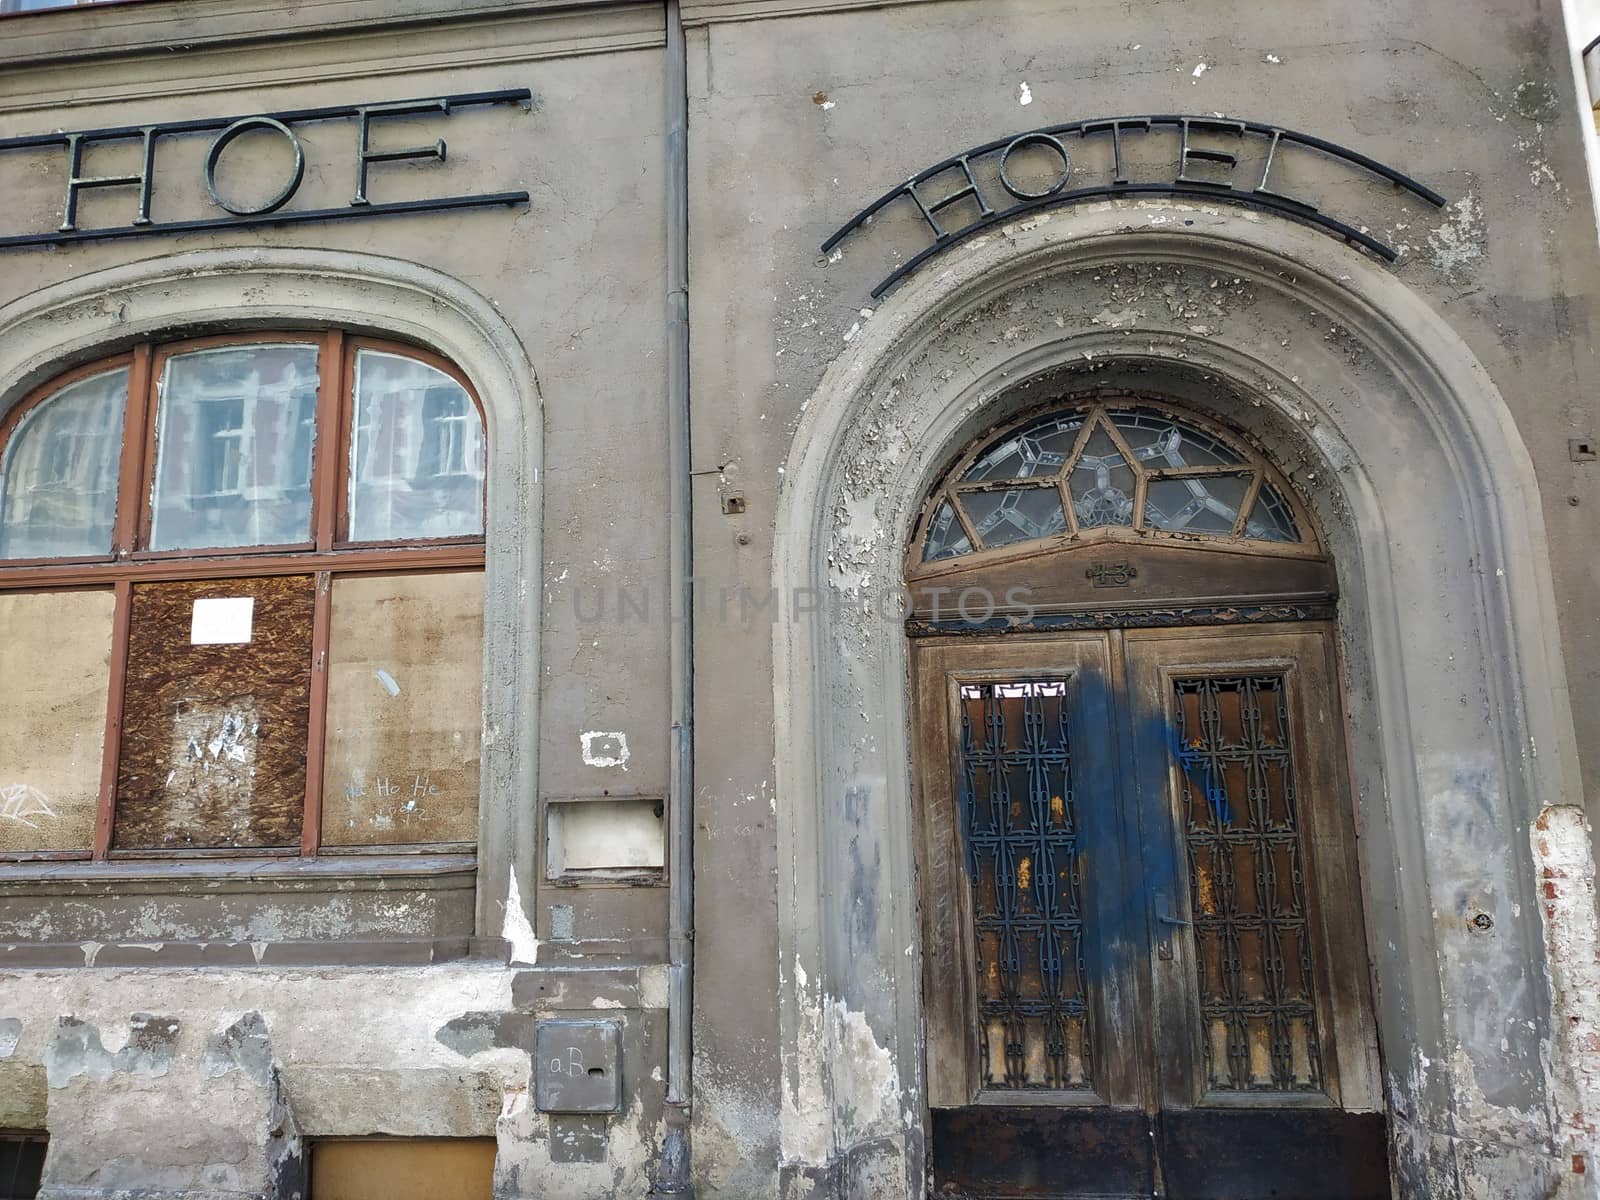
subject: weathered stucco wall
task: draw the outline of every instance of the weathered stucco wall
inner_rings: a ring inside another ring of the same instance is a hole
[[[498,1191],[529,1195],[556,1179],[570,1197],[641,1193],[663,1095],[664,889],[544,887],[537,830],[541,796],[665,795],[667,645],[652,627],[601,627],[574,603],[578,587],[664,591],[666,481],[660,468],[638,469],[665,435],[660,13],[641,5],[548,14],[549,5],[464,7],[463,20],[424,27],[391,23],[419,6],[386,4],[345,25],[349,12],[302,11],[298,37],[243,10],[244,45],[202,46],[231,17],[160,3],[98,14],[128,44],[160,48],[94,58],[90,88],[66,30],[81,12],[8,22],[0,136],[528,86],[535,101],[374,130],[374,138],[448,142],[446,163],[372,165],[373,201],[526,188],[528,206],[6,252],[0,264],[0,310],[10,331],[0,409],[60,369],[138,338],[340,321],[439,348],[475,380],[490,411],[491,458],[485,807],[496,813],[478,865],[418,859],[359,879],[348,861],[265,872],[207,866],[181,881],[143,864],[23,866],[0,881],[0,1123],[53,1132],[46,1194],[76,1196],[138,1186],[154,1195],[292,1194],[303,1138],[377,1133],[499,1137]],[[622,1023],[623,1112],[615,1118],[545,1116],[531,1103],[532,1023],[549,1014],[600,1016]],[[10,152],[0,179],[8,233],[55,228],[65,190],[64,154]],[[308,163],[296,207],[345,205],[353,188],[356,127],[346,119],[301,128]],[[174,138],[157,151],[156,218],[216,216],[199,171],[208,138]],[[222,182],[246,197],[284,167],[273,148],[245,144]],[[84,192],[81,227],[128,220],[136,191]],[[91,172],[137,170],[114,145],[85,156]],[[617,732],[625,753],[596,753],[582,733]],[[246,1044],[231,1067],[216,1046]],[[64,56],[24,65],[29,52]]]
[[[1591,1066],[1547,1002],[1579,994],[1592,953],[1592,866],[1574,846],[1600,758],[1600,567],[1590,549],[1600,465],[1570,462],[1567,439],[1600,433],[1589,389],[1600,263],[1558,9],[1496,0],[1306,3],[1170,0],[1135,6],[1036,0],[699,0],[684,5],[689,35],[697,672],[695,1178],[705,1198],[908,1195],[921,1133],[916,956],[903,761],[848,688],[813,696],[820,714],[799,711],[773,655],[819,604],[863,605],[858,585],[893,575],[905,514],[876,502],[891,474],[907,493],[1017,398],[999,383],[963,394],[915,442],[926,460],[901,461],[913,399],[872,394],[876,410],[839,434],[841,494],[797,496],[789,478],[829,372],[900,309],[870,297],[877,280],[927,243],[927,228],[904,201],[827,257],[817,247],[853,213],[912,172],[975,144],[1053,122],[1136,113],[1224,113],[1306,130],[1401,168],[1449,199],[1441,211],[1310,155],[1285,164],[1289,183],[1402,252],[1390,268],[1327,240],[1321,260],[1387,272],[1445,327],[1502,400],[1532,473],[1503,479],[1451,473],[1423,418],[1365,381],[1387,379],[1378,352],[1296,299],[1296,282],[1110,269],[988,307],[925,359],[927,395],[1028,345],[1043,372],[1072,338],[1103,360],[1160,358],[1163,383],[1253,428],[1320,508],[1352,581],[1409,544],[1469,545],[1470,504],[1403,481],[1418,460],[1468,492],[1527,487],[1547,541],[1516,547],[1517,586],[1547,597],[1571,694],[1534,702],[1554,740],[1470,759],[1449,739],[1416,766],[1409,832],[1377,831],[1365,857],[1390,1101],[1408,1124],[1407,1196],[1581,1194],[1570,1156],[1590,1153]],[[664,1055],[665,890],[548,885],[539,854],[542,799],[664,796],[669,768],[662,9],[647,4],[307,3],[291,39],[235,0],[204,14],[174,0],[118,8],[33,18],[0,54],[0,136],[527,86],[536,102],[384,131],[398,140],[448,140],[448,164],[374,165],[371,186],[388,197],[527,188],[529,206],[0,252],[0,315],[51,288],[208,249],[363,256],[420,264],[492,307],[524,357],[543,452],[522,464],[543,505],[514,536],[539,542],[538,560],[506,574],[487,615],[491,646],[515,643],[519,620],[537,620],[537,652],[486,661],[507,703],[520,774],[486,772],[485,800],[508,813],[506,843],[481,847],[480,895],[459,863],[413,888],[389,881],[322,896],[314,882],[252,879],[212,886],[1,879],[0,988],[0,1126],[50,1127],[55,1196],[134,1186],[212,1196],[293,1188],[304,1138],[371,1133],[498,1136],[502,1195],[641,1196],[657,1138]],[[613,1120],[543,1117],[529,1104],[531,1018],[611,1014],[624,1021],[624,1114]],[[1296,417],[1284,396],[1393,433],[1384,454],[1358,467],[1399,481],[1381,548],[1324,472],[1338,443]],[[120,308],[81,299],[0,384],[0,407],[90,351],[76,329],[115,349]],[[1388,772],[1374,698],[1373,639],[1356,639],[1350,681],[1364,813],[1406,791]],[[6,232],[58,223],[64,154],[0,159]],[[882,622],[861,612],[815,655],[860,671],[880,698],[905,685]],[[307,134],[306,203],[345,204],[353,178],[353,125],[334,121]],[[1435,577],[1409,577],[1408,612],[1490,610],[1488,565],[1456,558]],[[850,552],[804,579],[774,576],[781,503]],[[1425,707],[1430,729],[1519,709],[1466,665]],[[504,937],[517,964],[353,965],[402,933],[448,958]],[[161,159],[158,206],[209,215],[193,147]],[[955,247],[908,282],[937,310],[941,272],[1026,241],[1023,229]],[[1215,382],[1242,358],[1282,366],[1282,395],[1257,412],[1247,386]],[[248,295],[158,333],[271,323]],[[283,320],[332,320],[313,280],[271,292]],[[785,940],[811,919],[851,931],[822,961],[792,955]],[[1129,150],[1140,172],[1171,178],[1173,134]],[[85,225],[125,210],[129,193],[113,188],[83,205]],[[836,857],[806,839],[822,814],[851,836]],[[1183,211],[1131,206],[1117,221],[1156,231]],[[812,787],[780,788],[779,761],[820,764]],[[1180,370],[1186,338],[1207,345],[1214,379]],[[224,1110],[239,1116],[173,1143],[165,1131]],[[1070,143],[1078,171],[1104,168],[1104,143]],[[78,39],[98,57],[20,63]],[[404,328],[371,328],[428,339],[425,303]],[[1241,152],[1241,177],[1263,167],[1257,144]],[[1451,655],[1442,632],[1414,655]],[[67,970],[43,943],[82,956]]]
[[[1594,567],[1581,550],[1586,509],[1598,502],[1593,471],[1568,460],[1567,443],[1596,420],[1582,382],[1590,369],[1595,240],[1558,16],[1501,4],[1288,6],[1166,4],[1077,8],[1023,0],[984,4],[980,33],[966,4],[929,3],[710,25],[691,34],[692,178],[750,181],[750,186],[697,189],[692,221],[697,463],[701,477],[696,565],[708,595],[765,597],[775,578],[763,538],[795,460],[773,424],[818,435],[805,421],[824,371],[895,308],[870,298],[874,284],[929,241],[926,225],[904,199],[826,257],[817,248],[840,223],[910,174],[970,146],[1054,122],[1136,113],[1225,113],[1304,130],[1372,155],[1446,194],[1442,212],[1349,173],[1302,163],[1295,178],[1320,205],[1401,249],[1391,273],[1456,332],[1504,397],[1537,478],[1581,751],[1594,770]],[[701,805],[698,954],[703,1003],[697,1015],[701,1143],[744,1145],[701,1162],[718,1195],[764,1194],[787,1159],[796,1187],[871,1189],[872,1139],[916,1123],[916,1050],[894,1042],[909,1026],[884,997],[893,986],[838,945],[838,961],[792,963],[738,900],[786,879],[779,912],[816,893],[839,899],[805,907],[800,925],[835,906],[855,912],[865,944],[911,930],[856,886],[892,871],[905,816],[879,806],[876,788],[903,771],[850,691],[820,691],[822,738],[864,739],[856,776],[830,775],[826,750],[814,792],[786,794],[748,738],[712,738],[706,731],[771,725],[780,758],[809,724],[781,705],[774,713],[742,688],[702,690],[699,702]],[[1486,824],[1474,817],[1473,763],[1434,762],[1417,841],[1395,852],[1437,890],[1380,899],[1373,915],[1381,961],[1394,904],[1435,904],[1444,941],[1460,938],[1454,914],[1491,897],[1504,908],[1500,945],[1443,951],[1458,964],[1487,953],[1483,983],[1447,982],[1445,1045],[1494,1059],[1517,1033],[1485,1006],[1485,986],[1538,1008],[1544,985],[1537,945],[1513,988],[1488,963],[1510,945],[1526,960],[1538,927],[1528,923],[1530,862],[1519,846],[1537,813],[1512,805]],[[1315,353],[1301,312],[1283,314],[1127,273],[1102,278],[1062,312],[1062,339],[1100,332],[1097,353],[1117,357],[1116,337],[1145,354],[1148,332],[1165,331],[1309,364],[1316,389],[1348,384],[1338,329],[1324,327]],[[1537,1037],[1523,1039],[1497,1082],[1432,1079],[1442,1128],[1460,1127],[1469,1147],[1459,1161],[1408,1175],[1408,1186],[1446,1194],[1496,1194],[1544,1186],[1469,1144],[1507,1137],[1549,1147]],[[846,613],[871,599],[829,591],[856,576],[878,579],[902,534],[869,499],[901,436],[888,410],[853,432],[839,473],[856,491],[795,501],[872,551],[817,567],[812,584]],[[727,679],[770,663],[771,623],[736,603],[698,650],[699,677]],[[819,857],[801,836],[769,860],[772,820],[808,829],[820,807],[859,836],[856,849]],[[772,963],[768,985],[797,1007],[790,1022],[768,1005],[717,1004],[717,979],[747,978],[751,958]],[[967,346],[968,363],[994,360],[990,340],[1042,338],[1022,312],[945,334]],[[1389,518],[1398,538],[1437,523],[1440,498],[1415,491]],[[880,1081],[887,1094],[829,1096],[829,1072],[846,1059],[866,1062],[849,1087]],[[1464,563],[1425,603],[1459,605],[1479,585]],[[928,290],[949,267],[984,249],[959,245],[921,269]],[[746,1046],[780,1045],[759,1071],[723,1069]],[[1175,134],[1163,153],[1147,152],[1141,177],[1173,177]],[[786,1115],[777,1129],[760,1105],[778,1074]],[[726,831],[763,826],[755,848],[729,855]],[[1092,183],[1101,177],[1099,149],[1068,139]],[[745,495],[745,514],[717,520],[715,504],[729,490]],[[1315,488],[1316,457],[1285,458],[1302,487]],[[1586,803],[1570,758],[1559,779],[1566,803]],[[1475,714],[1486,704],[1479,683],[1461,682],[1460,701]],[[863,653],[850,642],[815,645],[831,662]],[[1412,443],[1375,470],[1404,474]],[[1391,952],[1402,957],[1432,950],[1401,937]],[[1259,149],[1238,171],[1252,182],[1263,165]],[[955,187],[954,174],[927,189],[930,200]],[[912,411],[917,385],[907,382],[899,405]],[[859,1037],[828,1026],[860,1018]],[[759,1160],[747,1154],[753,1133],[765,1139]],[[947,370],[976,372],[950,351]],[[901,686],[885,664],[881,687]]]
[[[5,978],[6,1011],[20,1013],[0,1027],[0,1121],[11,1127],[52,1129],[46,1197],[68,1197],[140,1189],[139,1195],[303,1195],[303,1139],[370,1134],[498,1138],[497,1195],[541,1194],[557,1175],[562,1195],[641,1195],[660,1100],[632,1083],[624,1111],[615,1118],[554,1116],[534,1110],[531,1071],[534,1022],[543,1017],[603,1016],[622,1022],[625,1069],[659,1059],[665,968],[625,971],[511,972],[495,964],[430,967],[281,971],[266,970],[30,972]],[[129,1011],[136,1002],[156,1011]]]

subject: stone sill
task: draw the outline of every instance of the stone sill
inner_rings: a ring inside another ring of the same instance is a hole
[[[197,942],[187,941],[84,943],[0,943],[0,972],[13,969],[130,968],[262,967],[267,968],[316,967],[398,967],[478,961],[495,967],[508,962],[509,946],[500,939],[456,938],[251,942]]]
[[[466,854],[329,856],[317,858],[245,859],[234,858],[113,860],[102,862],[41,861],[0,863],[0,899],[54,895],[122,895],[172,892],[181,887],[186,892],[222,893],[273,890],[387,890],[390,880],[403,880],[408,888],[443,889],[474,887],[477,855]]]

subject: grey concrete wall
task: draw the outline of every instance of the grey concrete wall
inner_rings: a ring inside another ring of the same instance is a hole
[[[579,590],[661,594],[665,589],[663,302],[664,209],[659,11],[643,5],[595,5],[593,15],[536,2],[524,5],[374,5],[362,14],[311,5],[287,27],[279,14],[206,14],[168,3],[21,19],[1,32],[0,136],[522,87],[536,95],[531,108],[497,107],[373,133],[403,142],[447,140],[446,164],[373,166],[368,182],[373,201],[524,188],[527,206],[10,252],[0,261],[0,312],[31,312],[46,291],[207,250],[240,252],[228,261],[172,268],[174,310],[135,285],[117,302],[94,298],[28,321],[36,347],[8,346],[25,364],[0,387],[0,409],[60,367],[140,338],[343,319],[314,266],[239,285],[206,310],[182,305],[181,291],[270,260],[407,264],[409,283],[350,285],[346,321],[437,346],[452,300],[428,292],[441,279],[491,313],[509,344],[458,363],[481,385],[521,399],[515,423],[491,404],[491,457],[511,470],[490,496],[505,541],[491,540],[488,686],[508,695],[486,735],[491,762],[513,758],[522,773],[487,770],[483,804],[508,814],[480,855],[478,878],[499,883],[475,905],[472,863],[323,862],[318,870],[219,877],[211,866],[182,880],[140,867],[0,866],[0,1121],[53,1133],[46,1195],[96,1195],[134,1186],[168,1196],[292,1195],[304,1138],[362,1134],[498,1136],[501,1194],[641,1194],[662,1096],[665,892],[658,887],[543,887],[537,830],[543,795],[666,794],[666,644],[657,628],[598,624],[574,603]],[[624,1111],[616,1117],[550,1117],[532,1104],[532,1022],[573,1013],[617,1018],[623,1028]],[[6,234],[55,228],[65,187],[64,155],[15,152],[0,175]],[[355,125],[339,120],[302,129],[307,174],[294,206],[346,205],[354,184]],[[174,138],[158,151],[154,214],[160,219],[220,216],[202,187],[205,139]],[[235,1071],[209,1049],[246,1015],[259,1014],[258,1054]],[[126,222],[133,194],[114,188],[85,199],[80,226]],[[583,752],[587,730],[625,735],[626,763]],[[267,151],[254,167],[225,173],[243,196],[284,163]],[[91,173],[123,170],[122,147],[85,157]],[[401,292],[393,325],[359,297]],[[521,613],[540,612],[537,647],[522,645]],[[506,523],[502,515],[541,493],[544,511]],[[127,51],[74,58],[107,38]]]
[[[0,307],[92,273],[201,248],[300,248],[379,255],[432,267],[489,301],[526,352],[543,399],[542,572],[524,577],[540,607],[535,784],[493,798],[522,815],[517,844],[482,851],[516,863],[528,923],[484,921],[510,899],[497,891],[472,919],[457,887],[408,936],[508,938],[531,971],[462,964],[399,968],[228,966],[129,971],[119,942],[256,941],[251,897],[213,905],[202,888],[149,916],[150,898],[40,884],[0,866],[0,943],[95,941],[113,947],[96,970],[31,970],[0,962],[0,1125],[50,1125],[60,1148],[49,1169],[62,1188],[158,1186],[204,1196],[259,1191],[289,1177],[296,1146],[268,1151],[276,1104],[293,1114],[288,1141],[344,1133],[499,1135],[504,1195],[642,1195],[661,1097],[665,902],[662,888],[555,888],[537,883],[540,799],[665,793],[668,769],[661,11],[652,4],[305,4],[295,37],[231,0],[208,22],[173,0],[118,9],[29,19],[0,51],[0,135],[523,86],[537,93],[533,111],[466,111],[437,126],[452,148],[448,167],[374,166],[374,190],[527,188],[528,207],[0,253]],[[780,857],[779,820],[838,801],[832,789],[785,795],[774,764],[793,732],[773,702],[773,530],[794,432],[828,368],[874,320],[873,284],[927,239],[903,205],[827,260],[817,248],[838,223],[910,173],[971,145],[1055,121],[1146,112],[1228,113],[1310,131],[1400,167],[1449,197],[1442,213],[1395,196],[1389,187],[1307,160],[1291,178],[1403,252],[1391,271],[1456,332],[1505,398],[1537,473],[1553,579],[1579,748],[1588,779],[1600,771],[1599,578],[1589,530],[1600,467],[1569,462],[1567,439],[1600,433],[1590,389],[1599,260],[1559,12],[1496,0],[1305,3],[1169,0],[1134,6],[1054,0],[934,0],[882,5],[844,0],[701,0],[685,6],[690,32],[695,555],[703,598],[698,643],[695,1170],[702,1196],[776,1197],[786,1158],[782,1096],[796,1082],[781,1000],[807,985],[779,950],[782,877],[849,902],[852,879]],[[525,1016],[615,1010],[625,1022],[625,1114],[604,1128],[533,1113]],[[95,1171],[144,1134],[136,1121],[73,1144],[97,1107],[180,1118],[214,1088],[249,1092],[234,1138],[257,1133],[222,1175],[208,1146]],[[60,155],[0,159],[5,232],[54,227],[64,185]],[[373,904],[316,909],[313,897],[282,940],[366,941],[399,929]],[[354,130],[338,121],[309,137],[306,197],[347,200]],[[193,151],[175,148],[157,203],[207,215]],[[210,1050],[248,1013],[260,1013],[262,1054],[212,1076]],[[849,1191],[849,1174],[824,1145],[793,1185]],[[875,1062],[881,1033],[855,1011],[839,1014],[841,1043]],[[171,1019],[178,1030],[140,1051],[134,1014]],[[1517,813],[1502,840],[1529,864],[1530,813]],[[621,732],[630,753],[585,755],[583,735]],[[127,205],[115,189],[84,204],[85,225]],[[48,368],[0,384],[7,404]],[[1460,852],[1461,832],[1441,822],[1426,832]],[[1464,1022],[1476,1050],[1502,1036]],[[1590,803],[1574,770],[1567,803]],[[1465,1112],[1465,1137],[1494,1135]],[[1470,1018],[1473,996],[1449,998]]]
[[[1300,177],[1321,204],[1402,250],[1392,271],[1458,333],[1507,399],[1538,476],[1581,752],[1593,776],[1597,711],[1589,649],[1597,632],[1593,560],[1583,550],[1588,510],[1600,501],[1595,470],[1568,461],[1567,442],[1600,420],[1589,398],[1597,253],[1559,13],[1502,4],[1179,4],[1066,6],[1041,0],[993,0],[985,4],[927,3],[722,23],[701,5],[706,25],[691,36],[695,434],[699,469],[697,567],[709,594],[763,594],[773,579],[767,533],[791,447],[771,430],[798,424],[826,368],[877,320],[871,287],[929,239],[907,202],[846,242],[837,261],[819,257],[818,246],[839,223],[912,173],[970,146],[1052,122],[1146,112],[1227,113],[1312,132],[1400,167],[1448,196],[1442,213],[1394,196],[1389,188],[1304,166]],[[697,713],[700,770],[698,1087],[702,1177],[718,1196],[769,1194],[788,1145],[764,1098],[774,1083],[799,1088],[775,1007],[718,998],[762,962],[781,996],[804,987],[767,924],[753,920],[749,898],[769,895],[774,872],[849,897],[847,862],[776,863],[773,817],[790,809],[803,824],[818,805],[847,809],[846,780],[823,776],[814,795],[773,794],[772,764],[750,733],[768,729],[780,756],[794,729],[754,685],[701,689]],[[770,671],[771,630],[763,616],[721,621],[697,651],[698,676],[731,681]],[[817,510],[891,544],[898,531],[876,529],[872,510],[835,512],[826,496]],[[1448,857],[1464,829],[1438,813],[1425,834]],[[1513,812],[1500,832],[1531,871],[1518,845],[1535,813]],[[852,697],[826,693],[818,699],[838,727],[851,724]],[[746,513],[718,519],[717,499],[729,489],[745,494]],[[889,425],[861,443],[892,459],[897,432]],[[748,1067],[740,1052],[776,1041],[784,1050]],[[1474,996],[1447,996],[1471,1031]],[[1469,1184],[1437,1173],[1427,1185],[1446,1195]],[[933,277],[966,252],[960,246],[922,269]],[[1587,802],[1574,768],[1563,783],[1571,803]],[[755,828],[755,838],[729,851],[727,831]],[[1499,1029],[1482,1031],[1483,1051],[1499,1053]],[[1140,307],[1108,288],[1109,311]],[[801,1090],[786,1093],[801,1106],[820,1099]],[[843,1157],[829,1187],[850,1176]]]

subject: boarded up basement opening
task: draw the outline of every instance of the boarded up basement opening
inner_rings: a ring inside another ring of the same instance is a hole
[[[490,1138],[374,1138],[318,1140],[310,1147],[310,1200],[447,1200],[492,1200],[496,1141]]]

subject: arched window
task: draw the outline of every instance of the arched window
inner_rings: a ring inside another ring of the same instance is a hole
[[[0,856],[62,858],[222,854],[297,855],[476,843],[480,738],[485,429],[468,380],[451,365],[418,348],[332,332],[257,333],[143,346],[60,376],[0,418]]]
[[[1157,401],[1131,398],[1125,401],[1110,399],[1024,418],[1003,428],[962,458],[935,493],[922,526],[918,561],[930,563],[1044,539],[1069,540],[1114,532],[1315,546],[1309,530],[1297,518],[1287,489],[1261,455],[1231,435]]]

